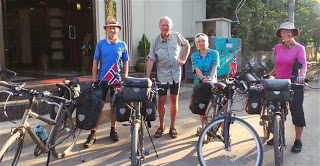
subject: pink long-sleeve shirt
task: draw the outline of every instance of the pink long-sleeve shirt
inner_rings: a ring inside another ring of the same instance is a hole
[[[300,45],[301,44],[296,43],[292,48],[288,49],[283,48],[281,43],[275,46],[276,64],[276,69],[277,73],[276,78],[279,79],[291,79],[292,73],[292,69],[295,59],[298,58],[298,62],[302,64],[302,68],[306,69],[306,54],[304,46]],[[300,76],[300,71],[299,74]]]

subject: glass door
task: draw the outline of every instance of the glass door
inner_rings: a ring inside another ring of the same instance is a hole
[[[78,74],[89,73],[88,69],[92,62],[93,46],[93,19],[92,0],[2,0],[4,38],[6,53],[5,58],[6,64],[6,68],[16,71],[18,75],[38,79],[66,76],[75,72]]]

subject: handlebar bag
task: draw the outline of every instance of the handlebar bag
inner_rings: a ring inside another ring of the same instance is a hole
[[[292,98],[293,93],[292,92],[290,89],[291,89],[291,80],[289,79],[265,79],[267,80],[263,80],[262,84],[264,89],[263,92],[263,96],[265,100],[272,101],[290,101]]]
[[[123,82],[123,86],[126,87],[144,88],[151,88],[152,84],[152,81],[148,78],[139,78],[129,77],[125,77]]]
[[[246,109],[245,109],[248,114],[260,114],[260,113],[262,109],[262,100],[263,96],[262,92],[261,87],[257,85],[258,86],[252,86],[248,91],[246,102]]]
[[[263,92],[263,96],[265,100],[270,101],[278,101],[280,102],[291,101],[293,96],[293,91],[291,90],[282,91],[270,90],[264,90]]]
[[[289,91],[291,87],[291,80],[289,79],[266,79],[262,81],[263,88],[266,90],[285,91]]]
[[[197,84],[193,92],[190,102],[189,108],[193,114],[204,115],[206,114],[207,109],[210,99],[210,95],[212,95],[212,90],[211,92],[212,87],[210,83],[203,83],[201,82]]]
[[[142,102],[141,114],[144,116],[147,121],[155,121],[156,119],[157,103],[157,96],[154,96],[152,99],[152,101]]]
[[[80,93],[80,95],[77,100],[76,119],[76,127],[81,129],[88,130],[89,130],[95,127],[101,112],[102,91],[100,87],[94,88],[91,87],[87,89]]]
[[[142,78],[126,77],[125,79],[124,77],[123,86],[124,86],[123,91],[123,97],[125,101],[130,102],[140,102],[151,101],[152,99],[152,92],[151,88],[152,84],[151,80],[148,78]]]
[[[115,117],[116,121],[121,122],[129,121],[129,118],[132,112],[132,111],[129,106],[130,104],[130,103],[125,101],[123,98],[121,93],[117,94],[115,94],[115,98],[113,106],[113,108],[115,112]]]

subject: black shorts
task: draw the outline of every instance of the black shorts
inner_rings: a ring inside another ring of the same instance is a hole
[[[170,94],[174,95],[178,95],[179,94],[180,82],[176,83],[175,84],[174,80],[172,85],[168,83],[166,84],[158,84],[158,88],[163,88],[160,90],[158,90],[158,95],[161,96],[165,96],[167,95],[167,91],[169,87],[170,89]]]
[[[107,94],[110,88],[110,97],[112,98],[114,94],[115,91],[114,91],[113,87],[109,86],[108,83],[109,82],[103,81],[98,85],[101,87],[102,91],[102,100],[104,100],[105,102]],[[99,80],[98,82],[100,82]]]
[[[292,89],[294,93],[292,101],[290,104],[290,109],[292,117],[292,121],[295,126],[302,127],[306,126],[305,120],[303,107],[304,93],[304,89],[303,85],[292,85]]]

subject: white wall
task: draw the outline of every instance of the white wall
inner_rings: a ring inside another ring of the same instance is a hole
[[[135,66],[135,63],[139,58],[137,54],[137,50],[138,44],[144,32],[150,42],[158,35],[160,34],[159,26],[159,20],[162,16],[166,16],[170,17],[173,21],[173,25],[172,30],[181,33],[185,37],[194,37],[197,33],[202,32],[202,24],[194,22],[197,20],[202,20],[206,18],[206,0],[132,0],[132,30],[133,50],[130,62],[130,66]],[[105,25],[105,8],[104,0],[97,0],[96,6],[97,10],[97,23],[96,25],[98,34],[97,35],[97,39],[98,41],[105,38],[105,32],[102,25]],[[122,24],[122,9],[121,0],[114,0],[117,4],[117,18],[120,24]],[[122,33],[119,33],[119,37],[122,41]]]
[[[132,27],[133,37],[133,53],[135,58],[131,58],[131,64],[135,67],[135,62],[138,58],[137,53],[137,49],[138,43],[141,39],[143,33],[145,33],[147,37],[150,42],[157,36],[160,34],[159,25],[159,21],[162,16],[167,16],[171,18],[173,22],[172,30],[181,33],[185,37],[194,37],[197,33],[202,32],[202,23],[195,23],[196,20],[201,20],[206,18],[206,0],[132,0],[132,17],[133,23]]]
[[[106,38],[106,33],[104,29],[103,30],[103,26],[104,26],[106,22],[105,21],[105,4],[104,0],[97,0],[96,5],[96,30],[97,34],[96,35],[97,41],[99,41],[105,38]]]

